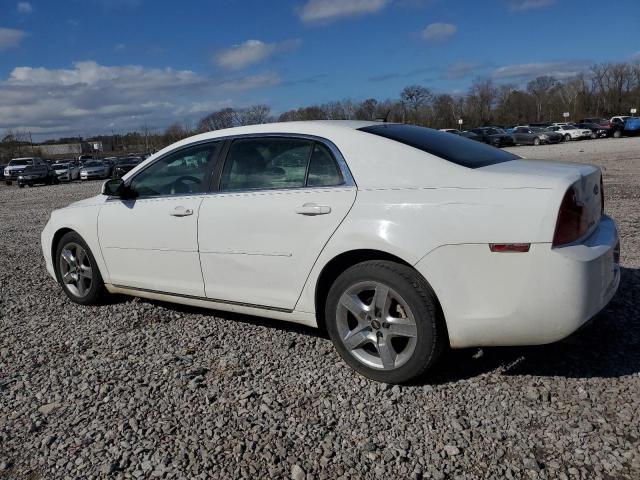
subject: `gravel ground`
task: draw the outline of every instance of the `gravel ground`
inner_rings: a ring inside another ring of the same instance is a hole
[[[70,303],[46,273],[38,236],[52,209],[98,192],[100,182],[23,189],[0,187],[0,478],[294,478],[489,478],[640,479],[640,326],[640,259],[638,198],[640,194],[640,138],[636,139],[588,141],[513,150],[524,156],[596,163],[604,168],[608,213],[617,220],[622,238],[623,279],[618,294],[597,322],[561,343],[542,347],[462,350],[448,353],[426,384],[404,387],[378,384],[358,376],[340,360],[329,340],[312,329],[265,320],[125,298],[113,298],[108,305],[86,308]]]

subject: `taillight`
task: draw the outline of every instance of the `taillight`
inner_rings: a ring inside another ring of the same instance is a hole
[[[600,181],[600,186],[601,206],[601,214],[604,214],[605,204],[604,190],[603,181],[603,177],[601,174]]]
[[[579,238],[587,232],[588,226],[584,208],[577,200],[576,193],[573,187],[570,187],[565,194],[561,203],[558,215],[553,241],[553,246],[557,246],[573,242]]]

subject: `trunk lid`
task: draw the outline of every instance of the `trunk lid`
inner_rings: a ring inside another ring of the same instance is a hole
[[[579,205],[583,207],[584,219],[588,226],[588,234],[596,227],[602,214],[603,194],[601,183],[601,171],[597,166],[574,163],[549,161],[543,160],[515,160],[481,168],[480,170],[504,175],[506,179],[511,178],[513,183],[525,185],[529,188],[549,188],[556,191],[558,209],[565,194],[569,188],[573,188],[576,194],[576,199]]]

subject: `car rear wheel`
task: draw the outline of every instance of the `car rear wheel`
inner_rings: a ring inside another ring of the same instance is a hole
[[[572,140],[572,138],[570,134],[567,134],[564,136],[564,140],[568,142]]]
[[[85,305],[97,304],[104,293],[104,285],[94,257],[84,240],[76,232],[69,232],[62,237],[56,248],[55,256],[53,260],[57,278],[67,296],[74,302]]]
[[[363,375],[377,381],[389,383],[406,383],[419,377],[434,364],[445,346],[445,334],[435,296],[428,284],[417,272],[410,267],[390,261],[367,261],[349,268],[338,277],[330,289],[325,306],[327,330],[337,350],[346,363]]]
[[[541,142],[539,138],[537,136],[533,141],[533,145],[538,146],[539,146]]]
[[[616,130],[613,134],[613,137],[616,138],[621,138],[622,134],[620,130]]]
[[[21,183],[18,183],[18,187],[20,188],[24,188],[25,185]]]

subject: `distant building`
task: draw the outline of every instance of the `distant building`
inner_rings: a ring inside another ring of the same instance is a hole
[[[35,146],[40,151],[40,155],[44,157],[53,156],[76,156],[82,154],[89,154],[103,151],[103,147],[102,142],[98,141],[93,142],[72,143],[62,144],[48,144]]]

